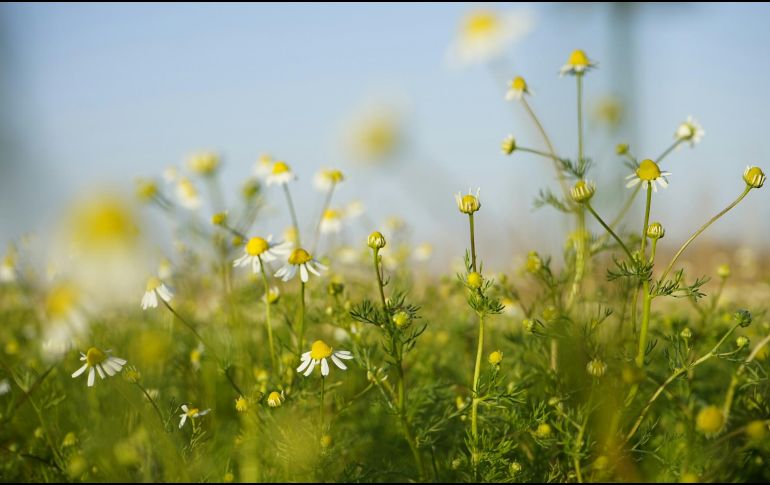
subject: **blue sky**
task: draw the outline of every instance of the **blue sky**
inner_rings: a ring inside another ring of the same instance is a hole
[[[676,126],[692,113],[704,126],[707,136],[695,150],[683,149],[668,161],[672,186],[655,200],[659,217],[676,243],[741,191],[741,170],[750,163],[770,168],[765,116],[770,110],[767,92],[770,9],[767,5],[643,5],[629,9],[626,23],[607,5],[532,5],[538,19],[535,31],[515,46],[495,71],[481,65],[453,70],[445,57],[467,4],[378,5],[243,5],[5,4],[1,6],[4,99],[10,107],[2,121],[11,142],[3,154],[0,237],[6,240],[24,231],[39,229],[41,219],[82,189],[112,179],[129,186],[135,175],[159,175],[167,165],[181,164],[190,152],[214,148],[226,157],[224,181],[234,188],[248,173],[259,154],[269,152],[290,162],[301,177],[296,189],[301,219],[314,217],[320,197],[311,188],[312,175],[320,166],[338,166],[351,175],[336,200],[363,199],[375,222],[395,212],[408,220],[417,241],[448,242],[465,226],[453,206],[452,193],[469,186],[482,187],[484,210],[480,226],[482,242],[520,252],[534,246],[559,249],[555,236],[564,233],[558,216],[530,210],[537,188],[550,182],[548,166],[532,156],[502,157],[497,146],[506,133],[515,133],[521,144],[540,147],[538,138],[519,109],[502,99],[501,78],[523,73],[535,90],[534,103],[561,152],[571,153],[575,144],[574,81],[556,74],[571,50],[580,46],[601,64],[586,80],[587,109],[608,92],[627,96],[633,121],[614,134],[590,124],[588,147],[599,163],[595,176],[601,184],[616,183],[623,171],[611,149],[617,141],[629,141],[639,156],[655,156],[669,144]],[[403,114],[410,145],[399,165],[375,170],[352,167],[341,145],[347,120],[363,106],[381,103],[396,105]],[[758,190],[727,222],[715,227],[714,235],[727,239],[740,232],[746,242],[761,243],[770,231],[769,218],[756,216],[770,205],[770,195]],[[287,223],[278,197],[273,218],[265,223],[276,233]],[[599,204],[611,212],[617,190],[599,196]],[[520,6],[489,5],[502,11]]]

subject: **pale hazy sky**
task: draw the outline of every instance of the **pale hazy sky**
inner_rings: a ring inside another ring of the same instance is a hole
[[[225,157],[224,181],[236,190],[260,153],[269,152],[290,162],[301,177],[295,188],[302,220],[315,216],[320,197],[312,188],[312,175],[320,166],[338,166],[350,174],[336,201],[362,199],[376,222],[395,212],[412,224],[415,239],[456,251],[456,234],[464,234],[465,222],[455,210],[452,193],[470,186],[482,188],[481,240],[515,253],[533,246],[559,249],[560,217],[530,210],[538,187],[551,182],[547,164],[530,156],[503,157],[498,150],[501,138],[514,132],[522,144],[539,147],[540,142],[517,106],[504,102],[501,78],[524,73],[535,92],[534,103],[561,152],[572,153],[575,142],[574,79],[557,76],[571,49],[582,47],[601,65],[586,78],[587,110],[607,93],[627,94],[633,122],[614,135],[589,123],[588,149],[597,158],[599,186],[617,181],[623,170],[611,150],[618,141],[629,141],[638,156],[655,157],[671,142],[674,128],[691,113],[703,124],[707,134],[696,150],[682,149],[667,161],[672,186],[657,197],[653,215],[667,225],[670,242],[678,242],[742,190],[741,170],[750,163],[770,168],[770,144],[765,119],[770,107],[767,85],[770,74],[770,5],[644,5],[616,11],[609,5],[531,5],[538,21],[534,32],[515,46],[495,71],[482,65],[456,70],[447,65],[445,54],[467,5],[446,4],[396,5],[185,5],[3,4],[0,8],[0,43],[3,157],[0,167],[1,241],[40,227],[40,220],[81,189],[106,180],[119,180],[129,189],[135,175],[158,176],[167,165],[181,164],[188,154],[199,149],[219,150]],[[410,144],[399,166],[374,170],[354,169],[340,147],[346,123],[357,110],[379,102],[395,105],[403,114]],[[756,193],[713,233],[759,244],[770,232],[770,192]],[[278,193],[276,218],[265,223],[276,233],[287,224]],[[612,212],[611,189],[598,195],[600,205]],[[520,6],[489,5],[500,11]]]

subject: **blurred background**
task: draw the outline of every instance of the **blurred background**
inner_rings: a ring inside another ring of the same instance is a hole
[[[292,187],[302,225],[311,226],[324,198],[312,185],[313,175],[322,167],[342,168],[347,177],[335,195],[335,205],[361,199],[367,210],[368,232],[394,214],[408,223],[414,243],[429,242],[435,247],[434,264],[440,265],[464,251],[467,220],[457,212],[452,194],[481,186],[482,209],[478,226],[481,257],[502,269],[528,250],[559,251],[569,227],[566,219],[548,209],[532,209],[540,186],[556,187],[548,161],[526,154],[502,155],[499,142],[511,133],[521,145],[542,149],[542,142],[519,103],[504,101],[507,81],[518,73],[526,78],[534,94],[531,101],[561,155],[574,158],[576,150],[575,81],[557,74],[572,50],[581,47],[600,67],[586,76],[587,151],[597,163],[593,176],[599,183],[597,205],[610,219],[625,192],[621,181],[628,171],[614,151],[615,144],[628,141],[635,156],[655,158],[671,144],[676,127],[692,114],[707,132],[697,147],[683,146],[665,161],[672,185],[656,197],[652,216],[667,227],[666,245],[677,246],[700,224],[733,199],[743,188],[741,173],[748,163],[770,169],[765,119],[770,107],[766,84],[770,76],[770,5],[709,4],[673,5],[598,4],[374,5],[175,5],[5,4],[0,7],[0,242],[6,243],[26,232],[43,233],[68,201],[87,190],[109,186],[132,193],[136,176],[161,178],[168,166],[182,167],[195,151],[212,150],[221,154],[225,199],[234,201],[262,153],[287,161],[300,177]],[[708,234],[721,243],[762,247],[770,232],[770,194],[760,189]],[[266,188],[271,206],[259,231],[279,233],[290,223],[278,187]],[[474,31],[499,27],[503,33],[481,45],[472,46]]]

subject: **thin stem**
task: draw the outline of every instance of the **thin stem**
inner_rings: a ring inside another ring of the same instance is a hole
[[[301,247],[301,241],[300,230],[295,210],[287,183],[282,184],[289,208],[293,226],[296,233],[297,247]]]
[[[584,148],[583,127],[583,111],[582,107],[583,89],[583,73],[577,73],[575,77],[577,86],[577,110],[578,132],[578,165],[582,167],[583,161]]]
[[[651,204],[652,192],[652,187],[651,182],[647,182],[647,189],[645,211],[643,229],[641,234],[640,253],[641,260],[644,261],[646,258],[646,245],[647,235],[646,235],[649,224]]]
[[[585,212],[582,207],[577,207],[577,217],[578,225],[576,238],[575,273],[567,304],[570,309],[579,292],[580,286],[585,272],[586,256],[586,237]]]
[[[477,271],[476,257],[475,240],[474,220],[474,216],[471,212],[469,215],[470,234],[471,256],[472,263],[472,267],[473,273]]]
[[[277,370],[274,344],[271,320],[271,311],[270,290],[264,264],[259,256],[261,272],[264,288],[266,325],[268,336],[268,340],[270,349],[271,363],[273,371]]]
[[[158,301],[159,299],[171,313],[175,316],[178,321],[188,328],[201,343],[215,355],[217,354],[214,350],[207,342],[195,329],[192,325],[188,322],[174,309],[170,305],[165,299],[158,297]]]
[[[384,287],[382,275],[380,268],[379,250],[374,248],[373,253],[373,259],[374,267],[377,279],[378,289],[384,314],[387,318],[388,312],[386,300],[384,293]]]
[[[305,283],[300,280],[300,302],[298,320],[298,326],[299,330],[298,335],[298,354],[301,353],[304,348],[305,320]]]
[[[662,394],[666,387],[680,376],[706,361],[715,356],[719,348],[724,342],[734,331],[740,325],[735,325],[729,330],[709,352],[691,364],[676,370],[668,379],[662,383],[650,398],[627,435],[624,440],[623,444],[627,443],[634,436],[656,399]]]
[[[326,196],[315,230],[313,243],[311,249],[311,254],[315,254],[315,251],[320,238],[321,223],[322,223],[324,216],[330,205],[332,198],[333,193],[337,183],[332,183]]]
[[[738,198],[703,225],[687,240],[677,252],[661,276],[660,281],[664,281],[666,277],[678,259],[688,246],[702,233],[711,225],[742,201],[752,188],[748,183],[745,188]]]
[[[324,432],[324,411],[325,389],[325,377],[322,376],[321,394],[320,405],[319,415],[320,429],[320,435],[323,436]]]
[[[633,261],[633,256],[630,251],[624,243],[619,237],[603,220],[588,202],[584,204],[588,210],[614,239],[618,242],[621,247],[625,252],[629,258],[629,259]]]
[[[155,411],[159,419],[164,430],[166,429],[166,423],[160,410],[156,402],[149,393],[139,382],[135,382],[135,385],[140,389],[151,404]]]
[[[664,158],[677,148],[682,141],[685,141],[681,138],[679,138],[673,142],[655,161],[657,162],[655,163],[660,163]]]
[[[478,465],[478,447],[479,443],[478,434],[478,405],[480,401],[479,390],[479,380],[482,360],[484,340],[484,317],[481,313],[479,316],[479,331],[477,351],[473,378],[472,389],[473,398],[472,402],[471,419],[471,427],[473,444],[472,457],[474,468]]]
[[[652,297],[650,294],[650,289],[649,278],[643,282],[643,294],[644,296],[642,320],[639,337],[637,355],[635,361],[637,367],[642,368],[644,365],[644,360],[648,338],[651,303]],[[643,230],[641,236],[641,241],[640,256],[642,261],[646,260],[646,249],[647,231],[649,223],[652,193],[652,185],[648,182]]]
[[[742,362],[740,366],[733,375],[726,395],[723,410],[724,421],[727,421],[730,413],[737,385],[738,385],[740,376],[742,375],[749,363],[753,361],[759,353],[770,341],[770,335],[768,335],[757,344],[744,362]]]
[[[567,198],[569,192],[569,188],[567,184],[563,173],[557,164],[558,157],[554,148],[543,126],[534,112],[526,98],[527,97],[522,97],[521,102],[527,112],[532,120],[544,141],[554,163],[554,168],[565,198]]]

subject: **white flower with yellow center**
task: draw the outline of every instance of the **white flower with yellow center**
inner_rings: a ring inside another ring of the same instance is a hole
[[[700,141],[705,134],[705,132],[701,126],[692,116],[688,116],[687,120],[679,125],[674,135],[675,139],[689,142],[691,147],[700,142]]]
[[[460,192],[455,194],[455,198],[457,205],[458,209],[463,213],[468,214],[472,214],[480,209],[480,202],[479,200],[480,188],[478,188],[476,193],[474,196],[469,188],[469,194],[464,195]]]
[[[103,351],[95,347],[91,347],[86,353],[81,353],[80,361],[85,361],[84,365],[72,374],[72,378],[77,378],[88,369],[87,385],[91,388],[94,384],[96,372],[98,373],[101,379],[105,379],[105,375],[113,376],[121,371],[126,362],[126,360],[109,355],[111,351],[109,350]]]
[[[206,151],[194,154],[188,159],[188,168],[193,172],[200,175],[208,176],[215,173],[221,162],[219,155],[213,152]]]
[[[509,101],[514,100],[521,100],[525,94],[529,95],[530,93],[528,86],[524,78],[520,76],[517,76],[510,82],[508,91],[506,92],[505,99]]]
[[[339,369],[346,371],[347,367],[341,360],[348,360],[353,358],[352,354],[348,351],[335,351],[323,341],[317,340],[311,345],[311,350],[302,354],[300,366],[297,368],[297,372],[301,373],[305,376],[309,376],[317,365],[320,363],[322,376],[325,377],[329,375],[329,365],[327,359],[330,358]]]
[[[298,248],[292,251],[288,258],[287,263],[276,272],[274,276],[281,279],[285,282],[293,278],[299,269],[301,280],[304,284],[309,280],[309,272],[320,277],[319,270],[324,272],[328,268],[316,260],[304,249]]]
[[[322,191],[327,191],[344,180],[344,175],[340,170],[334,169],[323,169],[318,172],[314,178],[314,184],[316,188]]]
[[[596,67],[596,63],[590,60],[583,50],[577,49],[572,52],[566,64],[560,69],[560,75],[563,76],[567,74],[574,75],[580,75],[593,68]]]
[[[278,161],[273,164],[270,172],[266,178],[266,183],[268,186],[277,184],[280,185],[285,185],[297,178],[289,166],[289,165],[282,161]]]
[[[414,250],[412,255],[414,260],[420,262],[426,261],[430,259],[433,253],[433,246],[429,243],[426,242],[418,245]]]
[[[180,419],[179,428],[181,429],[184,425],[189,417],[192,421],[192,419],[196,419],[205,415],[209,413],[211,409],[200,410],[199,408],[189,407],[184,403],[181,407],[183,413],[179,415]]]
[[[273,408],[280,407],[285,399],[283,391],[280,392],[274,391],[268,395],[267,400],[269,407]]]
[[[449,60],[453,63],[462,65],[488,61],[503,54],[508,47],[530,33],[534,26],[534,15],[528,10],[501,12],[485,9],[477,9],[467,13],[462,19],[457,37],[450,47],[448,54]]]
[[[274,161],[270,155],[264,154],[259,157],[259,158],[255,165],[254,172],[257,177],[261,179],[266,179],[268,175],[272,172]]]
[[[201,201],[197,188],[194,185],[188,178],[183,177],[178,180],[176,193],[180,204],[187,209],[194,210],[200,207]]]
[[[345,217],[348,219],[355,219],[359,217],[364,214],[366,209],[363,203],[359,200],[354,200],[349,203],[345,208]]]
[[[626,186],[628,188],[634,187],[641,182],[652,187],[653,191],[657,191],[657,184],[660,184],[664,189],[669,185],[666,177],[672,174],[669,172],[661,172],[661,171],[657,163],[649,159],[646,159],[641,162],[635,172],[627,177],[625,178],[629,181]]]
[[[173,294],[167,286],[157,277],[150,277],[146,286],[146,290],[142,299],[141,304],[143,310],[150,308],[156,308],[158,305],[158,296],[167,302],[171,301]]]
[[[323,212],[320,224],[320,230],[322,234],[339,233],[342,228],[342,219],[343,215],[340,210],[332,209],[328,209]]]
[[[272,244],[273,236],[269,235],[266,239],[259,237],[251,237],[244,247],[244,254],[233,262],[233,267],[243,267],[251,265],[253,273],[260,273],[263,263],[274,261],[278,256],[287,254],[290,250],[290,243],[286,242]]]

